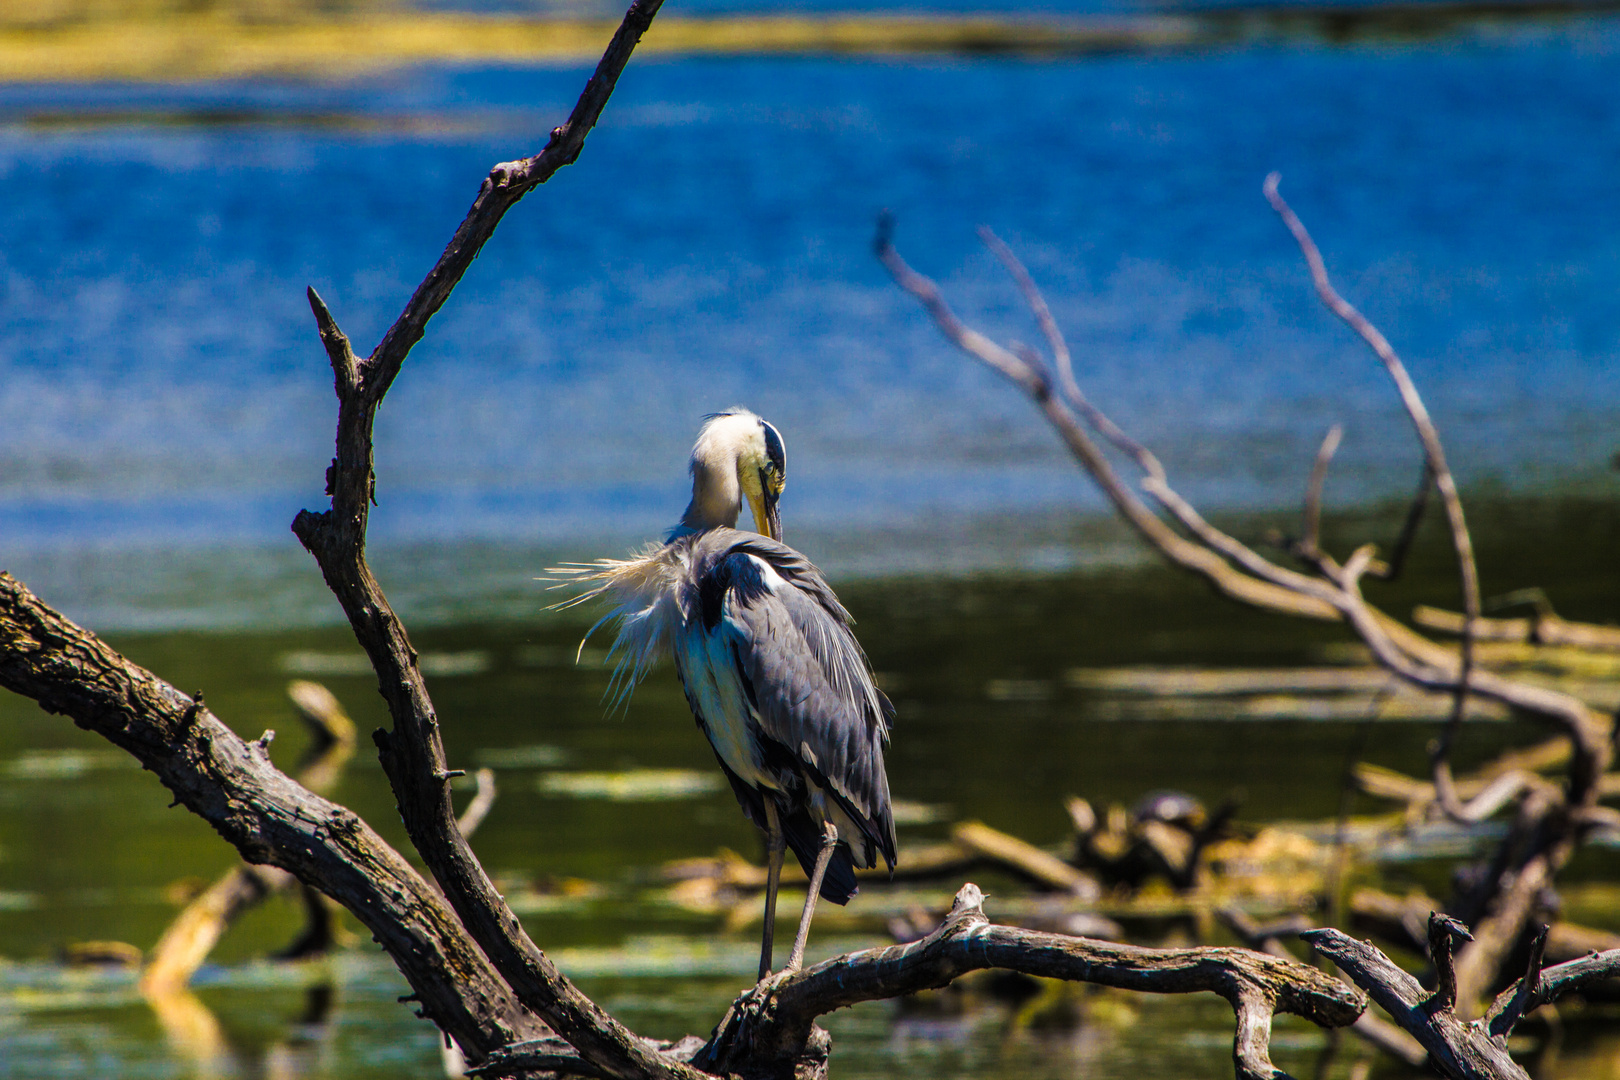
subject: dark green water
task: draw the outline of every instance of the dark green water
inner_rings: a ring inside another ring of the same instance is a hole
[[[889,765],[895,797],[933,808],[936,819],[901,826],[902,843],[943,835],[952,819],[974,817],[1044,845],[1065,835],[1064,795],[1128,803],[1151,788],[1177,787],[1211,801],[1240,793],[1246,821],[1332,816],[1352,745],[1371,761],[1419,772],[1432,723],[1110,721],[1063,677],[1070,668],[1133,664],[1285,665],[1317,662],[1345,632],[1239,610],[1190,581],[1151,565],[1082,574],[854,581],[841,588],[868,649],[899,707]],[[158,783],[96,739],[10,695],[0,705],[0,1074],[17,1077],[243,1075],[344,1077],[436,1074],[434,1033],[393,1000],[403,984],[368,944],[304,968],[255,962],[296,933],[301,914],[289,901],[271,902],[235,928],[198,978],[199,998],[218,1020],[210,1052],[172,1039],[123,974],[66,972],[54,959],[71,942],[111,938],[149,948],[176,911],[175,882],[214,878],[235,856],[200,820],[174,809]],[[606,1004],[650,1035],[707,1031],[752,969],[753,931],[666,904],[646,887],[660,863],[729,847],[754,857],[760,845],[727,792],[717,787],[681,797],[634,801],[574,797],[542,789],[552,774],[670,768],[717,776],[671,672],[657,671],[637,692],[625,716],[604,716],[605,669],[571,662],[583,625],[575,619],[542,614],[528,621],[422,623],[412,635],[425,660],[453,766],[497,765],[501,796],[474,846],[507,890],[572,877],[597,883],[592,899],[524,910],[529,931]],[[951,1015],[874,1004],[833,1017],[838,1075],[1099,1076],[1229,1076],[1229,1016],[1221,1002],[1074,994],[1043,1012],[1086,1016],[1078,1026],[1014,1023],[1003,1007]],[[365,731],[385,723],[380,701],[345,628],[280,632],[113,634],[116,646],[185,690],[203,689],[215,711],[245,735],[276,728],[273,756],[290,769],[306,740],[283,695],[289,677],[315,677],[332,688]],[[1567,617],[1601,620],[1620,610],[1620,577],[1609,558],[1620,513],[1592,502],[1481,503],[1474,512],[1488,594],[1541,584]],[[1396,613],[1419,601],[1449,603],[1454,592],[1444,546],[1432,528],[1405,582],[1374,594]],[[334,795],[404,845],[387,785],[365,743]],[[1593,1076],[1620,1048],[1609,1022],[1573,1024],[1557,1076]],[[871,889],[817,935],[824,950],[881,940]],[[1461,757],[1473,762],[1538,734],[1517,724],[1494,722],[1467,731]],[[1323,1036],[1307,1026],[1281,1023],[1276,1042],[1285,1067],[1309,1072]],[[1572,870],[1574,878],[1620,877],[1614,852],[1591,851]],[[1386,514],[1335,523],[1337,540],[1387,535]],[[1441,871],[1419,865],[1390,874],[1443,889]],[[409,572],[403,556],[384,558],[385,578]],[[1269,522],[1250,519],[1233,527],[1255,535]],[[960,882],[937,885],[941,905]]]

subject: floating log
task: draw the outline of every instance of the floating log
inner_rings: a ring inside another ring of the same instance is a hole
[[[952,830],[952,837],[957,844],[986,858],[1036,884],[1082,896],[1100,896],[1101,889],[1092,877],[1058,858],[1022,840],[976,821],[958,823]]]
[[[1567,646],[1598,651],[1620,652],[1620,627],[1568,621],[1549,613],[1523,618],[1478,618],[1473,625],[1474,639],[1480,641],[1515,642]],[[1419,604],[1412,612],[1413,621],[1426,629],[1454,636],[1461,636],[1465,626],[1464,614]]]
[[[1241,696],[1265,694],[1370,693],[1393,689],[1398,682],[1392,674],[1378,668],[1311,667],[1307,668],[1205,669],[1153,666],[1136,666],[1100,669],[1075,668],[1066,672],[1065,681],[1072,688],[1106,693],[1163,696]]]

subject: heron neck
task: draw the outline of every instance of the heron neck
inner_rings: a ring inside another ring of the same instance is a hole
[[[717,467],[695,459],[692,464],[693,484],[692,498],[681,519],[681,528],[693,531],[703,531],[719,527],[736,527],[742,504],[742,493],[736,469]]]

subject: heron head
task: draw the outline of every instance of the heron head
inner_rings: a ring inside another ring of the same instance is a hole
[[[692,527],[734,525],[745,498],[752,512],[756,531],[779,541],[783,538],[778,502],[785,485],[785,444],[776,428],[748,410],[736,408],[707,417],[692,452],[691,469],[694,481],[693,499],[686,524]]]

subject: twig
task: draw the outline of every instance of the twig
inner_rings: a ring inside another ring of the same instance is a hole
[[[1454,478],[1447,464],[1439,434],[1417,389],[1396,352],[1379,330],[1334,290],[1319,251],[1303,224],[1279,193],[1280,174],[1273,172],[1266,179],[1263,193],[1294,237],[1308,264],[1317,293],[1325,306],[1343,321],[1374,351],[1389,373],[1420,440],[1430,475],[1445,507],[1459,569],[1465,615],[1469,621],[1461,638],[1460,666],[1455,691],[1456,699],[1451,719],[1437,743],[1431,762],[1440,806],[1450,815],[1459,814],[1461,806],[1452,784],[1448,751],[1464,717],[1474,659],[1471,621],[1480,616],[1480,592],[1477,569],[1471,538]]]
[[[1376,574],[1382,581],[1393,582],[1399,578],[1426,511],[1430,491],[1433,485],[1433,474],[1429,463],[1425,459],[1419,484],[1409,504],[1407,513],[1384,567]]]
[[[1342,425],[1334,424],[1326,434],[1316,456],[1307,486],[1302,517],[1303,522],[1302,535],[1299,545],[1306,557],[1314,559],[1320,554],[1320,522],[1322,495],[1328,469],[1342,439],[1343,431]]]
[[[1011,380],[1033,398],[1073,454],[1125,520],[1170,561],[1202,576],[1225,595],[1262,608],[1318,619],[1335,620],[1342,617],[1330,602],[1258,578],[1234,568],[1221,556],[1179,535],[1157,516],[1125,485],[1099,447],[1086,433],[1064,401],[1054,396],[1023,360],[960,321],[945,302],[935,283],[908,267],[892,243],[893,220],[886,215],[880,219],[873,250],[898,285],[921,303],[950,342]]]
[[[475,775],[476,793],[462,813],[457,822],[458,828],[463,836],[470,838],[483,822],[492,808],[497,796],[496,780],[494,770],[486,767],[478,770]]]
[[[1528,1011],[1541,986],[1541,968],[1550,929],[1550,924],[1542,924],[1532,939],[1525,975],[1512,987],[1499,996],[1488,1011],[1485,1018],[1487,1026],[1493,1037],[1505,1038]]]
[[[1468,929],[1456,920],[1435,910],[1430,914],[1427,937],[1431,959],[1435,967],[1437,987],[1429,1002],[1431,1007],[1449,1011],[1454,1009],[1457,999],[1457,983],[1453,959],[1453,948],[1456,943],[1475,940]]]

